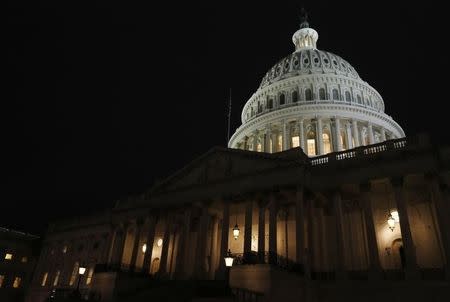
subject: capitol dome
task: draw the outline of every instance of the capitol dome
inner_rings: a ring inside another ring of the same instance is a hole
[[[361,79],[355,69],[344,59],[333,53],[317,49],[318,32],[310,27],[304,15],[299,30],[295,32],[292,39],[295,46],[295,51],[275,64],[264,76],[259,87],[244,106],[241,117],[242,124],[236,131],[229,141],[229,147],[262,152],[275,153],[300,146],[308,156],[316,156],[381,142],[405,136],[404,131],[392,118],[384,113],[384,103],[380,94],[366,82]]]

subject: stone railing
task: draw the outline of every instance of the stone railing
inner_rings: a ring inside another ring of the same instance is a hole
[[[405,138],[399,138],[401,139],[389,140],[381,143],[365,146],[363,146],[348,150],[344,151],[331,153],[313,158],[310,161],[311,165],[314,166],[326,164],[337,161],[345,160],[362,157],[384,152],[391,150],[401,149],[407,147],[405,146],[414,145],[415,142],[409,139]]]

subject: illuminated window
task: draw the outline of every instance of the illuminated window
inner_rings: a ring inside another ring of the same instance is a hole
[[[326,99],[326,95],[325,90],[324,88],[320,88],[319,91],[319,98],[320,100],[324,100]]]
[[[277,151],[282,151],[283,139],[282,135],[279,135],[278,138],[278,142]]]
[[[28,260],[26,256],[25,256],[21,258],[21,262],[23,263],[26,263]]]
[[[71,276],[69,283],[70,286],[72,286],[75,282],[78,272],[79,264],[80,263],[76,262],[75,261],[74,266]]]
[[[342,150],[346,150],[348,149],[347,140],[345,134],[341,133],[340,132],[339,138],[341,143],[342,149]]]
[[[309,156],[315,156],[316,154],[316,149],[315,136],[315,132],[311,131],[309,131],[307,135],[307,152]]]
[[[5,277],[4,275],[0,275],[0,288],[2,288]]]
[[[48,272],[45,272],[42,278],[41,285],[41,286],[45,286],[47,281],[48,276]]]
[[[12,260],[13,256],[11,253],[6,253],[4,259],[7,260]]]
[[[53,286],[57,286],[59,281],[60,271],[58,271],[60,270],[56,271],[55,277],[54,279]]]
[[[261,143],[257,143],[257,148],[256,148],[258,152],[262,152],[262,147]]]
[[[300,145],[299,140],[299,136],[293,136],[292,139],[291,143],[293,148],[299,147]]]
[[[13,284],[13,288],[19,288],[21,283],[21,277],[15,277]]]
[[[92,279],[92,277],[94,270],[93,268],[90,268],[87,275],[86,281],[86,285],[89,285],[91,283]]]
[[[330,136],[329,133],[325,132],[322,135],[323,139],[324,153],[325,154],[332,152]]]
[[[305,92],[305,100],[307,101],[311,101],[312,99],[312,93],[311,89],[306,89]]]

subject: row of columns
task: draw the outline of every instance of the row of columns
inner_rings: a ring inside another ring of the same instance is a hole
[[[270,152],[272,153],[287,150],[293,147],[291,141],[294,133],[293,128],[299,129],[296,131],[299,138],[301,148],[306,151],[305,146],[306,139],[304,123],[304,119],[298,119],[293,125],[287,121],[282,121],[281,128],[275,129],[268,125],[264,131],[254,131],[251,136],[244,138],[236,147],[250,151],[250,142],[253,147],[252,151],[257,151],[256,147],[259,140],[261,143],[261,152]],[[386,134],[386,130],[382,127],[377,127],[376,131],[371,123],[367,123],[366,127],[367,131],[367,141],[363,141],[364,138],[362,128],[357,120],[344,120],[345,126],[341,128],[341,118],[336,117],[331,119],[330,126],[333,130],[330,133],[332,144],[332,150],[337,152],[345,150],[343,148],[349,149],[368,144],[372,144],[376,143],[375,136],[375,132],[379,132],[379,142],[383,142],[387,139]],[[309,128],[314,129],[316,136],[317,155],[324,155],[323,130],[324,118],[318,117],[309,121]],[[347,143],[345,147],[340,138],[341,134]],[[281,149],[278,147],[280,134],[282,139]]]

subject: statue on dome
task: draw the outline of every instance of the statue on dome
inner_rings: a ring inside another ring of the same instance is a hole
[[[300,19],[301,23],[300,24],[300,29],[305,28],[309,28],[308,17],[308,15],[305,9],[302,6],[301,10]]]

